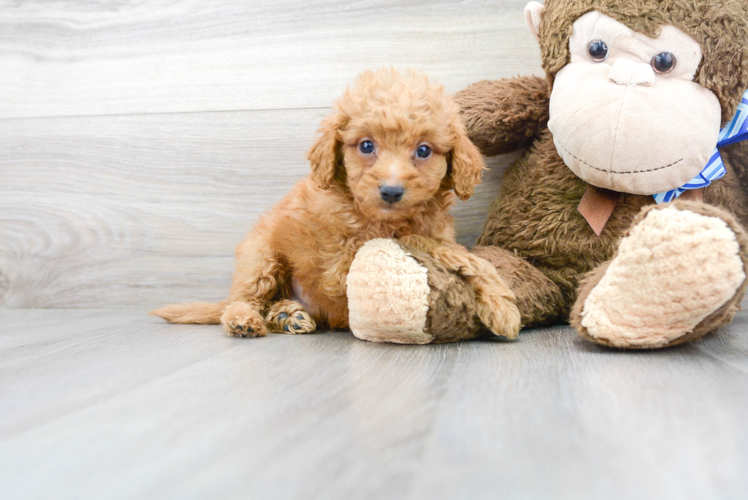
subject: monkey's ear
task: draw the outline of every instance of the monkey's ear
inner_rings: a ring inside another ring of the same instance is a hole
[[[471,142],[463,128],[461,133],[459,141],[451,153],[451,178],[454,191],[461,200],[467,200],[473,193],[475,188],[482,180],[482,176],[483,172],[486,168],[482,157],[476,146]]]
[[[338,159],[340,142],[339,135],[339,129],[344,124],[344,120],[342,116],[336,113],[328,116],[324,118],[317,132],[318,137],[315,143],[309,151],[307,157],[310,162],[312,172],[311,176],[320,188],[325,189],[329,188],[335,176],[335,170]]]
[[[528,27],[535,38],[539,41],[539,28],[542,17],[544,5],[532,0],[526,5],[524,12],[524,16]]]

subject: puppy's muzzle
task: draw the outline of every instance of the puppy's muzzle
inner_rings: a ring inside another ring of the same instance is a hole
[[[393,204],[400,201],[403,197],[405,189],[401,186],[392,186],[384,185],[380,187],[380,194],[382,199],[389,204]]]

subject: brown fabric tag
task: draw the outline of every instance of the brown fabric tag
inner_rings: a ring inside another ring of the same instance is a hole
[[[580,213],[587,221],[598,237],[601,234],[613,212],[620,198],[621,193],[588,185],[588,186],[577,208]]]
[[[686,201],[699,202],[703,202],[703,189],[697,189],[693,190],[687,190],[678,198]]]

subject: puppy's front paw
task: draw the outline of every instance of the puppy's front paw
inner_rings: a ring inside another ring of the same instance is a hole
[[[241,337],[261,337],[266,336],[267,332],[262,316],[254,309],[252,305],[246,302],[233,302],[226,307],[221,318],[221,323],[224,329],[230,336]]]
[[[516,303],[516,297],[512,291],[489,262],[473,254],[462,255],[453,253],[444,257],[454,259],[453,265],[460,264],[460,271],[472,285],[476,294],[477,315],[481,321],[494,335],[512,340],[518,337],[521,327],[521,315]]]
[[[297,302],[289,300],[284,300],[273,305],[267,315],[266,320],[268,326],[271,332],[291,334],[303,334],[312,332],[316,330],[316,324],[309,314],[304,310],[302,305]]]
[[[512,340],[517,338],[520,332],[521,324],[520,313],[513,298],[504,294],[498,293],[483,293],[477,303],[477,314],[481,321],[494,335]]]

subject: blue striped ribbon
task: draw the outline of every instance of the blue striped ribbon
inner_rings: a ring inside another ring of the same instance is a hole
[[[726,146],[744,140],[748,140],[748,91],[746,91],[743,96],[742,100],[737,109],[736,115],[731,122],[726,125],[720,132],[717,146],[706,167],[695,177],[684,185],[676,189],[662,193],[653,196],[658,204],[669,202],[677,198],[688,190],[700,189],[708,186],[714,181],[721,178],[727,173],[718,148]]]

